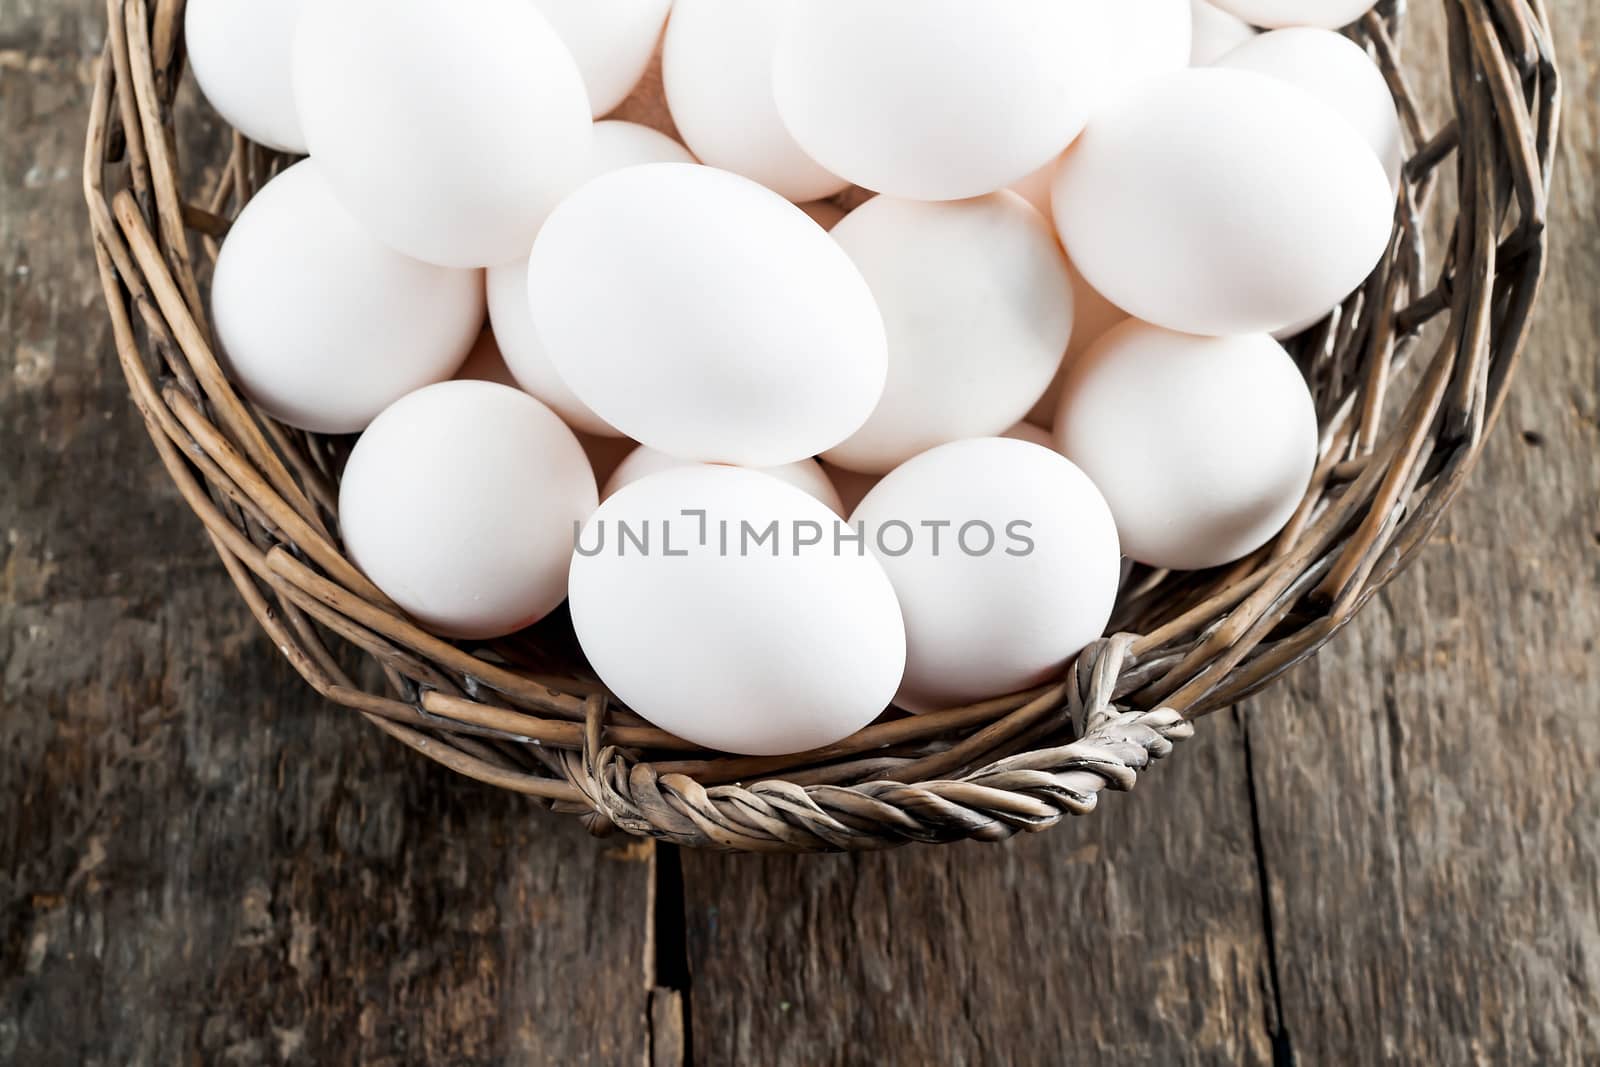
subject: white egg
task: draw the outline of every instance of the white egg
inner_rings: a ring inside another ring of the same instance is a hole
[[[1254,25],[1269,28],[1312,26],[1328,29],[1337,29],[1354,22],[1375,6],[1377,0],[1211,0],[1219,7]]]
[[[630,450],[601,487],[600,497],[603,502],[613,496],[620,490],[646,477],[665,471],[696,465],[691,461],[679,460],[646,446],[637,446]]]
[[[553,408],[575,429],[602,436],[619,436],[618,432],[578,399],[552,365],[532,321],[528,293],[528,261],[525,257],[489,269],[487,286],[489,314],[509,366],[521,387]],[[584,180],[630,166],[651,162],[695,162],[687,150],[672,138],[649,127],[626,121],[608,120],[594,124],[592,150]]]
[[[1051,159],[1042,166],[1010,185],[1009,190],[1020,196],[1047,218],[1051,218],[1052,212],[1051,201],[1052,191],[1056,170],[1060,163],[1060,156]]]
[[[1404,141],[1398,111],[1382,72],[1364,49],[1350,39],[1334,31],[1315,28],[1289,28],[1264,33],[1244,43],[1217,61],[1218,67],[1253,71],[1300,87],[1349,119],[1383,164],[1393,189],[1398,189],[1404,154]]]
[[[888,360],[883,322],[863,275],[828,234],[791,203],[746,178],[708,167],[660,162],[614,172],[587,183],[561,204],[540,233],[530,261],[529,290],[534,322],[554,367],[576,395],[602,418],[628,436],[677,458],[770,468],[811,457],[838,443],[862,425],[882,394]]]
[[[1096,290],[1135,317],[1177,330],[1209,335],[1269,332],[1331,307],[1359,285],[1379,261],[1390,239],[1394,200],[1387,178],[1372,151],[1347,119],[1301,89],[1252,72],[1195,67],[1147,82],[1098,114],[1064,160],[1057,175],[1053,199],[1056,226],[1072,261]]]
[[[574,60],[549,23],[528,0],[474,0],[469,18],[451,0],[321,0],[307,6],[294,44],[294,93],[309,147],[347,208],[384,242],[419,259],[448,266],[487,267],[525,256],[545,215],[584,172],[590,148],[591,119],[584,85]]]
[[[1076,359],[1108,330],[1128,318],[1127,314],[1113,304],[1087,283],[1079,270],[1068,261],[1068,270],[1072,285],[1074,316],[1072,333],[1062,362],[1050,384],[1028,414],[1027,421],[1041,427],[1053,427],[1062,384]]]
[[[575,533],[598,505],[595,480],[584,452],[570,430],[545,405],[517,390],[481,381],[452,381],[422,389],[398,401],[377,418],[357,442],[341,480],[339,505],[342,534],[352,559],[373,582],[423,626],[441,636],[481,639],[515,632],[539,620],[564,601]]]
[[[1191,0],[1193,33],[1190,66],[1204,66],[1212,64],[1232,50],[1257,35],[1255,29],[1238,17],[1219,8],[1208,0]]]
[[[641,79],[648,66],[672,2],[668,0],[534,0],[570,50],[584,79],[593,117],[599,118],[619,106]]]
[[[1105,6],[1107,42],[1094,58],[1099,63],[1094,81],[1098,102],[1116,101],[1130,88],[1145,80],[1189,65],[1192,32],[1190,14],[1185,0],[1122,0]],[[1008,187],[1050,219],[1052,188],[1061,157],[1057,155]]]
[[[335,198],[317,162],[306,159],[270,181],[240,213],[223,244],[215,269],[211,294],[213,322],[221,353],[234,381],[263,410],[285,424],[320,433],[349,433],[361,430],[388,405],[414,389],[450,378],[466,357],[483,327],[484,305],[482,273],[433,266],[403,256],[371,237]]]
[[[604,120],[594,124],[591,158],[582,180],[586,181],[602,175],[631,166],[656,162],[695,163],[695,158],[686,147],[666,134],[649,126],[622,120]]]
[[[861,429],[825,456],[831,464],[879,474],[936,445],[963,438],[997,435],[1024,417],[1055,375],[1073,328],[1072,292],[1065,259],[1045,219],[1014,193],[1002,192],[965,201],[931,203],[879,196],[857,208],[833,229],[833,237],[861,270],[876,299],[888,333],[889,373],[882,399]]]
[[[1115,514],[1124,553],[1141,563],[1180,570],[1202,569],[1234,561],[1265,545],[1288,521],[1305,495],[1318,455],[1318,429],[1313,403],[1302,376],[1283,348],[1265,334],[1203,339],[1132,320],[1112,330],[1079,360],[1065,387],[1054,435],[1061,450],[1095,481]]]
[[[600,499],[606,500],[627,486],[656,473],[693,465],[692,461],[679,460],[644,446],[638,446],[620,463],[603,486]],[[808,459],[782,466],[762,469],[758,472],[776,478],[798,488],[820,501],[836,514],[846,514],[833,483],[816,460]]]
[[[754,471],[693,465],[659,473],[628,486],[600,506],[580,537],[571,572],[571,612],[578,639],[600,679],[630,708],[660,728],[712,749],[759,756],[803,751],[837,742],[867,725],[885,709],[899,685],[905,663],[905,635],[894,590],[874,556],[852,543],[839,548],[835,539],[850,532],[829,508],[791,485]]]
[[[950,443],[918,456],[885,477],[853,514],[889,575],[901,603],[907,638],[907,670],[896,704],[916,712],[965,705],[1057,679],[1080,650],[1103,634],[1115,603],[1121,563],[1115,524],[1104,500],[1084,473],[1057,453],[1027,442],[987,438]]]
[[[492,330],[485,328],[453,377],[457,380],[472,380],[489,382],[515,388],[519,388],[504,359]]]
[[[663,44],[663,80],[669,109],[684,141],[704,163],[747,176],[797,203],[836,195],[849,184],[808,157],[785,129],[773,99],[772,63],[779,27],[793,0],[676,0]]]
[[[1099,90],[1096,79],[1105,72],[1111,19],[1102,0],[1009,0],[1005,3],[974,3],[969,0],[808,0],[794,6],[779,37],[773,80],[778,110],[791,134],[807,153],[832,172],[870,189],[910,199],[947,200],[976,196],[1006,187],[1058,155],[1084,126]]]
[[[587,434],[617,436],[618,432],[574,395],[551,364],[533,326],[533,312],[528,311],[528,260],[519,260],[488,269],[488,300],[491,324],[510,373],[519,387],[548,405],[570,426]]]
[[[1118,0],[1103,4],[1110,44],[1097,50],[1101,71],[1097,84],[1103,101],[1115,101],[1126,90],[1149,78],[1185,68],[1190,65],[1193,35],[1193,23],[1189,0]]]
[[[185,12],[184,37],[190,64],[202,93],[223,118],[248,138],[270,148],[299,155],[307,150],[293,98],[290,74],[291,48],[302,5],[300,0],[263,3],[258,0],[189,0]]]

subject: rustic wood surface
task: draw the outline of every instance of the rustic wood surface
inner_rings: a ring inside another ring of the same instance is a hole
[[[439,770],[314,699],[260,635],[159,466],[123,390],[94,278],[77,181],[87,91],[105,16],[101,0],[0,0],[0,828],[0,1064],[761,1064],[1045,1062],[1580,1063],[1600,1060],[1600,394],[1599,12],[1591,0],[1552,0],[1567,78],[1566,144],[1552,216],[1557,246],[1539,323],[1504,423],[1469,491],[1418,563],[1315,661],[1237,711],[1210,719],[1187,749],[1090,817],[1029,840],[872,855],[775,859],[688,854],[620,840],[591,842],[575,824]],[[1418,0],[1408,41],[1419,85],[1442,47],[1439,11]]]

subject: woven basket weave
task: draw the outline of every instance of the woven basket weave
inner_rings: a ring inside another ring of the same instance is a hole
[[[1444,0],[1450,43],[1437,75],[1449,79],[1455,118],[1437,132],[1423,129],[1396,57],[1404,5],[1384,3],[1350,32],[1374,54],[1395,94],[1410,150],[1389,251],[1363,288],[1291,346],[1313,389],[1322,428],[1322,455],[1305,503],[1275,542],[1235,566],[1191,575],[1137,570],[1120,598],[1112,637],[1087,649],[1059,684],[919,717],[891,712],[847,741],[795,757],[733,758],[697,749],[614,705],[586,668],[564,615],[506,641],[467,646],[432,637],[407,620],[344,556],[336,523],[337,478],[351,442],[290,431],[256,411],[223,377],[212,348],[201,284],[230,218],[286,161],[236,136],[215,189],[191,189],[174,138],[174,102],[183,70],[182,0],[107,0],[111,23],[94,90],[85,161],[85,191],[118,358],[162,460],[257,620],[290,663],[329,701],[357,711],[381,731],[466,776],[523,793],[604,833],[614,828],[689,845],[753,851],[857,850],[970,838],[997,840],[1094,810],[1101,790],[1131,788],[1139,772],[1193,732],[1192,721],[1255,692],[1331,638],[1411,558],[1462,484],[1499,412],[1530,321],[1546,256],[1545,208],[1558,123],[1559,84],[1542,0]],[[1446,234],[1443,249],[1426,248],[1428,232]]]

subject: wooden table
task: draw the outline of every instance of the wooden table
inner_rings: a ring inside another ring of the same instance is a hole
[[[160,468],[123,390],[94,276],[78,182],[86,97],[105,18],[101,0],[0,0],[0,813],[0,1064],[756,1064],[1052,1062],[1591,1063],[1600,1057],[1600,301],[1599,9],[1592,0],[1553,0],[1567,79],[1566,145],[1552,217],[1557,246],[1537,330],[1502,426],[1466,496],[1413,568],[1316,660],[1246,706],[1204,722],[1198,740],[1094,816],[1023,841],[858,856],[776,859],[687,854],[641,842],[590,840],[578,826],[433,767],[314,698],[261,636]],[[1409,45],[1418,70],[1443,52],[1437,4],[1418,0]]]

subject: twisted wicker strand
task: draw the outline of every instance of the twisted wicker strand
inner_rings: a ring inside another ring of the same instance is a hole
[[[1098,641],[1077,659],[1064,713],[1080,734],[1066,745],[1009,756],[958,778],[913,784],[879,780],[848,786],[821,785],[805,787],[781,780],[707,787],[682,774],[659,774],[648,764],[632,764],[619,746],[590,747],[600,736],[604,705],[594,701],[584,751],[565,760],[571,779],[599,813],[621,829],[685,844],[751,851],[834,851],[973,838],[993,841],[1054,826],[1064,816],[1092,813],[1103,789],[1131,790],[1141,770],[1172,751],[1175,742],[1193,735],[1193,725],[1173,708],[1125,712],[1112,705],[1112,695],[1125,667],[1131,667],[1131,635]]]

